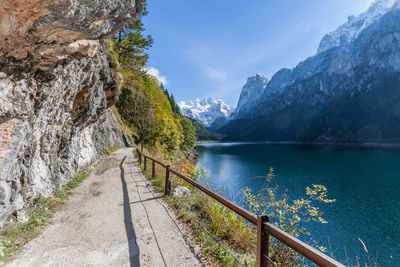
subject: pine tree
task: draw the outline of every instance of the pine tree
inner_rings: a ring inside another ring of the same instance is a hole
[[[141,70],[146,64],[148,60],[149,56],[146,52],[153,44],[153,38],[149,35],[144,34],[145,29],[142,20],[143,16],[147,15],[147,10],[145,5],[143,13],[134,20],[127,23],[124,27],[113,39],[115,43],[115,48],[119,55],[119,61],[123,68],[128,68],[131,70]]]

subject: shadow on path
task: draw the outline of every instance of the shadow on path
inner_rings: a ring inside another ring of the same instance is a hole
[[[136,236],[132,221],[130,201],[126,182],[125,179],[125,171],[123,167],[123,164],[126,158],[126,155],[122,160],[119,166],[121,173],[121,179],[123,194],[124,217],[125,228],[127,236],[129,248],[130,266],[133,267],[139,267],[140,263],[139,259],[140,253],[139,248],[136,242]]]
[[[158,200],[156,199],[160,199],[164,198],[161,196],[157,196],[159,197],[154,197],[146,199],[139,201],[133,201],[128,204],[134,204],[141,203],[149,201]],[[122,206],[121,204],[120,206]]]

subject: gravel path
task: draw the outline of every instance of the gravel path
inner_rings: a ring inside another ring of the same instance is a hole
[[[56,216],[51,220],[50,224],[41,236],[29,243],[18,257],[6,266],[158,266],[202,266],[192,252],[175,220],[173,213],[168,210],[165,203],[158,195],[153,192],[147,179],[142,175],[132,154],[132,147],[119,150],[108,156],[71,196],[68,202]]]

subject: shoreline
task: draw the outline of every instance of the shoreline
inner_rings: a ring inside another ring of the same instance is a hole
[[[332,146],[353,147],[377,148],[400,148],[400,143],[376,143],[372,142],[362,143],[356,143],[334,142],[310,142],[288,141],[210,141],[204,140],[196,142],[196,145],[207,144],[238,144],[236,145],[243,144],[259,144],[282,145],[309,145],[328,146]]]

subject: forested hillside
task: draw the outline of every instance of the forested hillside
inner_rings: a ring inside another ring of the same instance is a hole
[[[223,135],[218,133],[213,132],[209,130],[202,124],[194,119],[190,119],[195,129],[196,138],[199,140],[219,141],[220,141],[223,139]]]
[[[131,132],[132,137],[136,144],[153,146],[157,141],[162,148],[169,152],[180,151],[188,151],[194,147],[196,140],[194,127],[189,119],[181,115],[173,97],[154,76],[150,75],[144,70],[149,57],[146,52],[153,43],[152,37],[144,35],[144,27],[141,20],[146,11],[137,19],[127,24],[122,31],[117,34],[109,43],[108,53],[113,65],[112,67],[118,80],[120,91],[119,99],[116,106],[124,124],[128,126]]]

